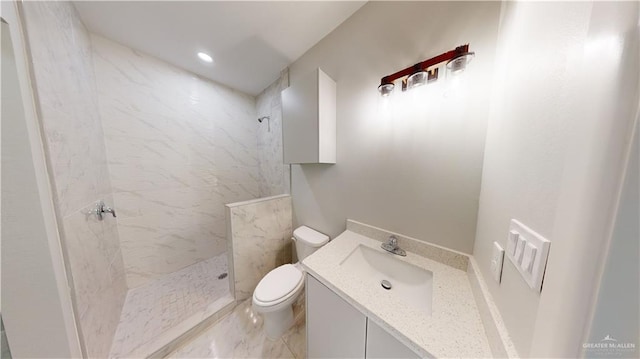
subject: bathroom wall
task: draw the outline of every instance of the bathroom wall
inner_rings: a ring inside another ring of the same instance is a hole
[[[26,29],[32,58],[35,88],[44,135],[49,171],[54,187],[54,199],[63,245],[66,249],[67,261],[71,271],[76,310],[87,355],[91,357],[106,357],[119,319],[127,288],[116,222],[112,217],[99,222],[95,216],[88,214],[97,200],[104,199],[108,204],[113,202],[112,189],[107,166],[102,126],[100,120],[89,34],[79,19],[72,4],[64,2],[23,2]]]
[[[626,150],[638,104],[638,3],[536,3],[504,2],[497,54],[495,84],[492,93],[474,255],[517,349],[521,357],[578,357],[582,348],[598,281],[598,275],[606,248]],[[505,248],[509,222],[513,218],[518,219],[551,241],[551,248],[541,294],[531,290],[511,263],[505,259],[501,283],[497,285],[490,274],[491,243],[496,240]]]
[[[4,325],[0,317],[1,332],[0,333],[1,336],[0,341],[1,339],[0,350],[1,350],[0,354],[3,358],[8,359],[12,359],[12,356],[7,339],[4,327]]]
[[[225,211],[223,204],[256,198],[260,195],[258,184],[257,132],[258,128],[254,98],[197,76],[156,59],[93,34],[92,38],[99,97],[99,105],[104,129],[110,175],[114,190],[115,207],[119,211],[118,226],[129,287],[137,287],[151,280],[222,253],[226,250]]]
[[[295,223],[308,225],[334,237],[345,229],[345,219],[349,218],[467,253],[473,249],[486,127],[500,7],[499,2],[369,2],[289,67],[291,85],[319,66],[337,82],[337,165],[292,165],[292,192]],[[445,79],[444,70],[438,83],[403,93],[399,84],[391,97],[383,100],[377,90],[381,77],[467,43],[477,56],[458,79]]]
[[[257,117],[261,118],[265,116],[269,116],[269,120],[265,120],[258,126],[257,137],[259,172],[258,184],[260,197],[266,197],[281,194],[290,193],[290,166],[283,163],[282,121],[282,114],[281,91],[288,86],[288,70],[284,70],[278,79],[260,93],[256,98]]]
[[[0,92],[1,112],[1,203],[2,213],[0,217],[1,237],[1,310],[1,358],[32,358],[71,357],[81,355],[73,318],[66,318],[66,314],[72,313],[65,272],[60,273],[59,262],[52,258],[52,253],[59,253],[59,243],[56,235],[54,247],[49,240],[47,224],[55,221],[45,217],[40,189],[44,157],[37,151],[39,147],[32,143],[34,127],[33,108],[25,109],[25,104],[32,105],[25,68],[26,60],[22,55],[20,24],[16,16],[13,2],[4,2],[0,5],[2,10],[0,63],[2,79]],[[5,334],[5,322],[8,330]]]
[[[609,334],[620,343],[635,343],[635,349],[624,352],[626,357],[640,357],[640,348],[637,341],[640,337],[640,283],[640,228],[638,221],[640,214],[640,132],[637,122],[625,176],[624,186],[621,192],[613,234],[602,278],[595,312],[588,339],[588,343],[598,343]],[[602,358],[603,354],[600,349],[585,350],[587,358]],[[612,357],[619,356],[614,352],[604,356]]]
[[[292,218],[291,197],[287,195],[279,195],[250,201],[235,203],[227,205],[228,240],[229,250],[231,260],[230,265],[234,279],[233,288],[236,300],[240,301],[251,297],[255,288],[260,280],[271,270],[285,263],[291,263],[292,253]]]

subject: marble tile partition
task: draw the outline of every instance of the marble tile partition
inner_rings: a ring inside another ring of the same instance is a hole
[[[89,34],[80,20],[72,4],[67,2],[23,2],[25,27],[30,49],[34,83],[40,120],[43,128],[46,155],[55,196],[54,200],[66,262],[70,275],[76,316],[85,354],[89,357],[104,357],[108,355],[127,291],[126,281],[116,221],[111,216],[100,222],[95,216],[87,214],[97,200],[102,199],[109,204],[113,203],[112,189],[108,171],[102,126],[99,114],[96,87]]]
[[[259,170],[259,175],[258,185],[261,198],[274,195],[290,193],[290,166],[284,164],[283,157],[282,126],[282,114],[281,91],[288,87],[288,71],[284,70],[279,78],[257,96],[256,101],[257,114],[258,118],[269,115],[270,119],[259,124],[257,134],[257,139]]]
[[[259,197],[258,182],[259,175],[256,137],[258,125],[254,98],[197,76],[149,56],[96,35],[92,35],[100,111],[104,128],[108,162],[116,207],[119,212],[118,223],[128,287],[138,287],[150,281],[226,251],[225,204]]]
[[[282,264],[291,263],[292,253],[292,218],[291,197],[286,194],[261,199],[231,204],[227,205],[228,236],[230,267],[234,281],[231,288],[237,302],[251,297],[258,282],[271,270]]]

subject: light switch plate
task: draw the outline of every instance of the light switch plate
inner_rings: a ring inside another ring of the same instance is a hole
[[[504,255],[504,249],[497,243],[499,242],[494,242],[491,263],[491,271],[494,279],[500,284],[503,265]]]
[[[509,232],[507,242],[507,256],[531,288],[537,292],[541,291],[542,284],[551,242],[517,220],[512,219],[509,228]],[[517,233],[517,239],[514,241],[515,233]],[[511,247],[515,244],[515,248]]]
[[[532,243],[527,243],[527,244],[524,250],[521,266],[522,269],[527,272],[530,273],[532,272],[532,265],[535,260],[536,253],[537,251],[536,247],[531,244]]]
[[[512,255],[514,255],[516,250],[517,245],[519,236],[518,232],[514,230],[510,230],[507,245],[507,252],[511,254]]]
[[[522,236],[518,236],[518,239],[514,256],[513,257],[518,264],[521,263],[525,247],[526,247],[527,243],[526,238]]]

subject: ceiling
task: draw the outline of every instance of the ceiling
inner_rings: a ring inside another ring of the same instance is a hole
[[[257,95],[278,77],[280,72],[359,9],[366,1],[239,2],[233,1],[79,1],[74,3],[84,23],[90,31],[156,57],[174,65],[251,95]],[[209,53],[214,59],[214,64],[207,64],[198,59],[197,52]]]

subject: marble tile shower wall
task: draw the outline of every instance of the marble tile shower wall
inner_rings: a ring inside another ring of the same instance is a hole
[[[238,301],[251,297],[255,288],[261,279],[271,270],[285,263],[291,263],[292,253],[292,208],[290,195],[280,195],[251,201],[229,204],[227,206],[227,218],[229,230],[228,234],[229,238],[228,242],[231,261],[229,265],[233,275],[234,281],[233,285],[235,298]]]
[[[259,178],[258,184],[261,197],[273,196],[281,194],[290,193],[290,166],[283,163],[282,120],[282,114],[281,91],[288,87],[288,71],[284,70],[279,79],[278,79],[257,96],[256,103],[257,113],[258,117],[269,116],[270,121],[264,121],[258,126],[257,137],[258,144]]]
[[[108,162],[116,207],[119,211],[118,226],[129,288],[137,287],[157,278],[226,251],[225,204],[260,197],[257,140],[258,127],[255,98],[204,79],[99,36],[92,35],[100,111],[104,129]]]
[[[71,4],[64,2],[23,2],[26,30],[32,56],[35,87],[43,129],[48,163],[55,193],[54,199],[63,243],[71,272],[80,330],[88,357],[107,357],[127,291],[126,281],[116,222],[112,217],[98,222],[96,216],[86,214],[98,199],[103,199],[108,203],[112,202],[112,191],[108,173],[103,135],[98,109],[96,87],[89,34],[84,27]]]

